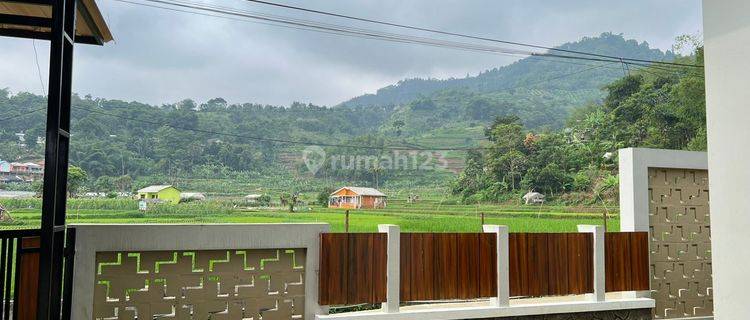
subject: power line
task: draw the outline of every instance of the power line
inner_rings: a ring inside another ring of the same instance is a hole
[[[344,34],[357,37],[383,40],[387,41],[396,42],[419,44],[423,45],[499,54],[514,55],[516,56],[521,55],[525,56],[532,55],[532,52],[527,51],[475,44],[463,42],[447,41],[439,39],[401,35],[401,34],[388,33],[375,30],[356,28],[346,26],[323,23],[312,21],[244,11],[236,9],[195,3],[196,2],[168,0],[144,0],[144,1],[216,13],[236,16],[264,21],[266,22],[286,24],[306,29],[322,30],[328,33]],[[115,0],[117,1],[136,4],[134,1]]]
[[[356,149],[385,150],[404,151],[463,151],[488,149],[483,147],[446,148],[418,148],[378,146],[351,145],[343,144],[321,143],[263,137],[237,134],[200,129],[183,127],[161,122],[133,118],[109,113],[77,106],[72,106],[74,108],[125,120],[150,124],[152,125],[168,127],[175,129],[215,135],[232,137],[264,142],[287,144],[311,146],[352,148]]]
[[[41,92],[42,96],[46,96],[46,86],[43,81],[42,76],[37,50],[35,42],[35,39],[32,39],[32,43],[34,55],[37,71],[37,72],[41,87]]]
[[[586,72],[597,69],[607,67],[610,65],[608,63],[599,65],[584,69],[574,72],[553,77],[549,78],[529,84],[525,84],[503,88],[499,90],[510,90],[517,89],[523,87],[527,87],[536,85],[544,83],[549,81],[556,80],[560,79]]]
[[[604,62],[621,62],[620,58],[596,58],[543,53],[461,42],[391,33],[368,29],[356,28],[349,26],[331,24],[308,20],[299,19],[241,10],[234,8],[203,4],[188,1],[166,0],[142,0],[149,2],[189,9],[253,19],[262,21],[266,24],[277,26],[282,23],[286,27],[292,26],[294,30],[298,29],[370,39],[375,39],[393,42],[419,44],[429,46],[505,55],[558,58]],[[114,0],[120,2],[182,12],[203,15],[208,14],[187,10],[180,10],[125,0]],[[233,20],[247,21],[248,20],[232,19]],[[207,15],[217,17],[211,13]],[[647,61],[653,64],[657,62]]]
[[[593,56],[612,59],[671,65],[686,67],[704,67],[702,66],[671,62],[621,57],[559,48],[536,45],[512,41],[502,40],[479,36],[458,33],[421,27],[359,17],[312,9],[261,0],[245,0],[251,2],[312,13],[365,22],[389,26],[453,36],[472,39],[534,48],[562,52]]]
[[[381,147],[323,143],[319,143],[282,139],[278,139],[244,135],[191,128],[177,126],[166,123],[146,120],[123,116],[77,106],[72,106],[75,108],[112,117],[120,118],[125,120],[169,127],[180,130],[196,132],[200,133],[227,136],[265,142],[289,144],[315,146],[340,147],[358,149],[386,150],[409,151],[460,151],[483,150],[490,149],[485,147],[454,147],[448,148],[406,147]],[[575,72],[554,77],[531,83],[514,86],[501,89],[502,90],[512,90],[524,87],[528,87],[544,83],[550,81],[586,72],[600,68],[607,67],[609,64],[602,64],[596,66],[580,70]]]
[[[336,32],[295,26],[286,25],[278,23],[266,22],[235,18],[232,14],[227,12],[216,14],[211,14],[203,12],[186,10],[170,7],[138,2],[129,0],[112,0],[118,2],[147,7],[177,12],[230,20],[285,28],[296,30],[310,31],[320,33],[370,39],[383,40],[371,37],[357,36],[340,32]],[[561,63],[586,66],[592,66],[593,64],[561,60],[559,57],[551,56],[532,55],[530,53],[519,53],[515,54],[494,52],[497,54],[512,56],[518,56],[522,55],[529,59],[533,59],[533,61],[549,61],[557,63]],[[253,14],[266,15],[261,13],[255,13],[247,11],[240,11],[240,12]],[[227,8],[219,6],[212,6],[216,9],[227,10],[222,8]],[[268,15],[269,16],[287,19],[291,18]],[[405,41],[393,41],[396,42],[409,43]],[[228,8],[232,11],[236,11],[236,9]],[[605,68],[616,69],[610,66]],[[324,24],[324,25],[335,26],[337,25]],[[318,22],[307,21],[311,23],[316,23]],[[459,48],[452,48],[454,49],[463,50]],[[300,21],[305,21],[303,20],[294,19]],[[364,29],[356,29],[359,30],[366,30]]]
[[[8,117],[9,118],[0,119],[0,122],[4,122],[29,115],[46,109],[46,107],[42,107],[42,108],[35,109],[16,115]]]

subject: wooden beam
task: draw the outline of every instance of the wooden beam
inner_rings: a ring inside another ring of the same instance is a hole
[[[4,2],[9,2],[23,4],[42,5],[47,6],[51,6],[52,4],[52,0],[1,0]]]
[[[50,34],[47,32],[34,31],[30,30],[18,29],[4,29],[0,28],[0,36],[42,40],[50,40]],[[96,45],[101,45],[101,41],[93,37],[89,36],[79,36],[81,35],[75,37],[75,42],[79,44]]]
[[[47,18],[27,16],[8,14],[0,14],[0,24],[6,24],[22,26],[34,27],[51,28],[51,19]]]

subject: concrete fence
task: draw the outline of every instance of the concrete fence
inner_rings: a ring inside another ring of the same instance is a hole
[[[416,307],[404,304],[402,278],[406,276],[403,239],[431,239],[427,234],[401,234],[397,225],[380,225],[378,233],[363,238],[365,242],[352,241],[350,248],[363,255],[368,249],[374,251],[361,266],[366,271],[368,265],[382,267],[383,276],[372,276],[369,281],[373,287],[383,291],[371,296],[382,303],[381,310],[328,315],[328,307],[320,304],[319,290],[330,282],[322,272],[322,235],[328,234],[329,226],[325,224],[231,224],[209,225],[72,225],[76,233],[72,304],[72,319],[140,319],[163,318],[224,319],[465,319],[587,312],[609,312],[613,310],[640,310],[654,308],[653,299],[606,294],[606,279],[605,238],[601,226],[580,226],[591,246],[586,259],[590,259],[592,287],[589,294],[561,299],[510,299],[514,293],[513,280],[514,243],[527,243],[538,248],[533,241],[544,239],[544,235],[517,234],[512,236],[504,226],[485,226],[482,236],[463,236],[464,240],[484,247],[487,251],[478,260],[485,276],[468,276],[477,281],[478,290],[458,282],[457,293],[476,292],[485,298],[471,303],[442,305],[437,303]],[[548,260],[537,264],[555,266],[558,262]],[[558,246],[550,246],[545,252],[560,250]],[[440,272],[426,278],[440,280]],[[544,269],[548,276],[559,269]],[[567,252],[579,251],[576,246]],[[465,252],[469,258],[476,253]],[[535,277],[532,272],[526,278]]]

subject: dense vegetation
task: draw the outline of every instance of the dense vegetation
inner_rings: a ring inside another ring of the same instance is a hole
[[[581,107],[573,111],[564,130],[542,131],[526,130],[517,116],[498,117],[484,133],[491,143],[488,150],[469,153],[466,168],[455,183],[453,192],[461,195],[466,202],[484,201],[500,199],[505,195],[523,193],[534,190],[551,195],[574,191],[586,192],[592,202],[612,198],[617,189],[616,150],[627,147],[645,147],[675,149],[706,150],[704,75],[701,68],[673,68],[651,67],[614,81],[605,87],[606,97],[602,102]],[[683,63],[703,65],[702,48],[697,48],[694,56],[678,59]]]

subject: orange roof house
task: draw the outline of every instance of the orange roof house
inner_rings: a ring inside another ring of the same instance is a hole
[[[369,209],[385,208],[387,203],[385,194],[374,188],[358,187],[342,187],[332,193],[329,197],[329,207],[333,208],[352,209],[360,209],[364,208]]]

